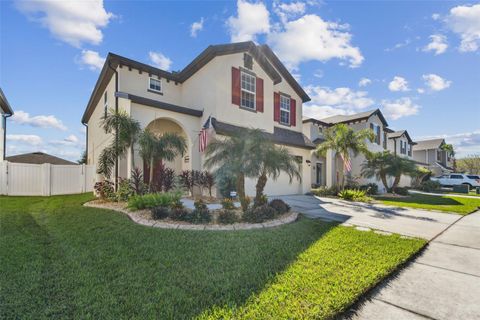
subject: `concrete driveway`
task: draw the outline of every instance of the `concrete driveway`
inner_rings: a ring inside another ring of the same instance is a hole
[[[430,240],[439,234],[456,221],[462,217],[458,215],[422,210],[363,203],[346,201],[338,199],[317,197],[304,195],[293,195],[289,196],[282,196],[274,198],[280,198],[289,204],[294,210],[312,218],[318,218],[336,221],[347,224],[370,228],[415,237],[419,237]]]

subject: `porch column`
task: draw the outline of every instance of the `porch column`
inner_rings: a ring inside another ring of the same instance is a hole
[[[336,173],[335,158],[336,160],[335,152],[332,150],[328,150],[325,158],[326,168],[326,186],[330,188],[334,186],[336,182]]]

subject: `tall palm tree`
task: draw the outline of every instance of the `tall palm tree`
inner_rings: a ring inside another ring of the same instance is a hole
[[[220,172],[229,172],[235,175],[236,181],[236,189],[243,211],[247,210],[248,206],[248,202],[245,193],[245,178],[253,176],[260,171],[260,162],[256,153],[259,147],[258,141],[263,136],[263,132],[258,129],[239,129],[230,136],[224,139],[218,139],[214,138],[209,144],[206,150],[206,155],[205,168],[216,168],[215,173]]]
[[[147,129],[145,129],[140,135],[139,140],[140,150],[140,154],[144,161],[149,162],[149,182],[150,188],[152,187],[154,163],[160,160],[172,161],[179,155],[183,156],[187,148],[187,144],[185,138],[176,133],[165,133],[159,136],[157,136]]]
[[[315,152],[319,156],[325,156],[328,150],[332,150],[335,155],[335,160],[338,155],[342,156],[345,160],[350,158],[350,154],[351,152],[355,158],[359,154],[369,155],[369,152],[366,141],[368,140],[373,141],[375,136],[372,130],[370,129],[355,130],[345,124],[338,124],[325,130],[324,135],[325,141],[319,144]],[[343,175],[341,187],[344,187],[345,175],[343,171],[342,171]]]
[[[393,156],[390,152],[386,151],[382,152],[378,152],[372,153],[367,156],[365,161],[362,165],[362,170],[361,175],[367,178],[371,178],[375,176],[377,180],[381,180],[386,190],[389,190],[388,182],[387,181],[387,177],[389,174],[391,159]]]
[[[101,121],[101,125],[106,133],[117,133],[115,138],[108,147],[104,148],[101,153],[99,159],[99,169],[96,171],[106,177],[110,177],[112,168],[119,157],[126,153],[127,150],[130,149],[131,155],[131,159],[132,169],[134,166],[134,145],[136,142],[140,133],[141,129],[140,123],[136,120],[130,117],[125,111],[121,110],[117,112],[115,110],[111,109],[109,113],[102,117]]]
[[[387,151],[375,153],[368,156],[366,160],[362,165],[362,175],[368,178],[375,176],[376,178],[381,180],[384,186],[387,191],[394,191],[398,186],[402,175],[416,176],[417,170],[415,163],[412,160],[392,154]],[[391,186],[388,186],[387,177],[394,177],[394,180]]]
[[[260,204],[264,189],[269,177],[270,177],[275,181],[283,171],[289,176],[290,184],[294,178],[301,180],[301,175],[299,169],[299,165],[295,157],[291,154],[287,148],[283,147],[279,147],[269,140],[265,139],[262,147],[257,154],[261,163],[260,170],[256,186],[256,194],[254,204]]]

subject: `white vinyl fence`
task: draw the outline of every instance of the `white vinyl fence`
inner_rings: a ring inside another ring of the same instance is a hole
[[[93,191],[93,187],[95,182],[95,168],[91,165],[62,165],[40,164],[10,163],[12,162],[4,161],[0,163],[0,194],[6,195],[45,196],[67,194],[73,194]]]

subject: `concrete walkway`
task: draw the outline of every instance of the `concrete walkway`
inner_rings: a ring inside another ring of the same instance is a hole
[[[324,198],[302,195],[274,197],[284,199],[295,211],[301,213],[309,217],[337,221],[342,223],[375,229],[410,236],[423,238],[428,240],[432,239],[462,217],[459,215],[407,208],[395,207],[376,204],[375,205],[330,198]]]
[[[453,194],[431,193],[414,190],[409,190],[410,193],[415,194],[420,194],[436,196],[447,196],[465,198],[476,199],[480,200],[480,196],[476,196],[457,194]]]
[[[480,211],[467,216],[456,222],[429,244],[425,251],[404,269],[392,280],[381,285],[361,306],[354,310],[351,319],[443,319],[480,319]]]

